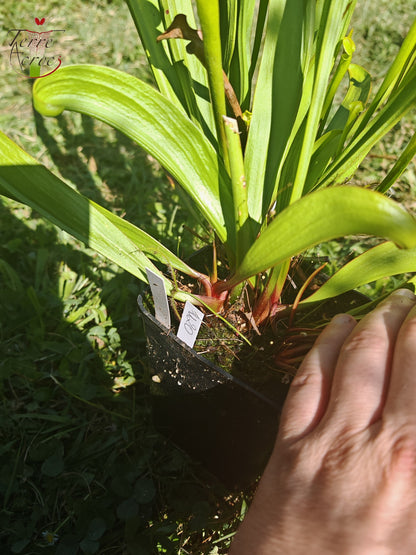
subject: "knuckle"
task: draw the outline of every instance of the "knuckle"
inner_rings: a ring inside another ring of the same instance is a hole
[[[416,482],[416,426],[413,425],[406,424],[398,428],[389,431],[389,441],[387,442],[389,453],[388,459],[390,460],[389,469],[392,474],[406,475],[412,475]]]
[[[298,372],[293,379],[291,383],[291,389],[300,389],[306,386],[311,386],[320,385],[322,381],[321,375],[316,372],[313,368],[309,368],[308,365],[305,365],[301,372]]]
[[[385,351],[387,343],[386,339],[383,333],[379,333],[378,330],[368,329],[364,328],[352,334],[341,350],[342,354],[347,356],[352,353],[367,351],[370,345],[372,353],[376,354]]]
[[[346,429],[335,438],[328,447],[322,459],[321,468],[321,473],[332,475],[333,472],[338,474],[340,469],[346,470],[351,465],[355,465],[360,455],[362,444],[361,439],[357,433],[352,433],[350,430]]]
[[[331,434],[323,433],[313,433],[309,436],[289,446],[286,452],[286,460],[291,469],[296,469],[297,476],[315,476],[321,483],[334,478],[344,472],[348,473],[354,469],[358,463],[363,443],[360,433],[354,432],[346,425],[341,432],[335,437]]]

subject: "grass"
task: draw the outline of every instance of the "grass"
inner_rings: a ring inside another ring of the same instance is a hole
[[[0,197],[0,394],[0,491],[3,502],[0,518],[0,546],[3,553],[43,553],[45,548],[59,555],[80,553],[189,554],[225,554],[251,492],[233,493],[227,491],[198,465],[156,432],[152,423],[147,380],[144,370],[145,340],[134,302],[141,284],[23,206]],[[180,253],[183,244],[195,239],[182,224],[196,225],[181,204],[180,193],[172,186],[158,164],[120,134],[95,121],[70,113],[55,119],[42,119],[31,107],[31,82],[10,70],[7,42],[2,45],[1,69],[0,128],[43,163],[83,193],[141,226]],[[60,45],[64,63],[101,63],[150,79],[129,13],[121,0],[85,2],[76,0],[69,6],[52,0],[44,1],[42,14],[30,0],[23,5],[6,1],[0,8],[0,20],[3,30],[28,25],[35,16],[53,18],[55,27],[67,29]],[[355,16],[355,37],[360,60],[380,78],[399,45],[412,17],[406,0],[382,0],[374,10],[374,2],[361,0]],[[386,142],[359,170],[360,184],[382,179],[401,143],[415,126],[415,118],[392,132]],[[410,209],[414,209],[416,178],[414,163],[403,175],[394,195]],[[351,242],[330,243],[320,254],[345,257],[365,246],[360,237]],[[391,282],[374,284],[373,291],[392,286]]]

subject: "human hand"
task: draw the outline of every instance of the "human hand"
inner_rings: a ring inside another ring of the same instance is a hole
[[[344,555],[414,555],[416,551],[416,298],[410,291],[401,290],[392,294],[358,324],[348,315],[337,315],[322,333],[305,359],[292,383],[283,411],[276,444],[249,511],[231,547],[230,555],[325,555],[329,554]]]

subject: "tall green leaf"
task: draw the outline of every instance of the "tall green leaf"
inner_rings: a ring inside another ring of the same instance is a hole
[[[401,247],[410,248],[416,247],[416,220],[398,204],[378,193],[356,187],[341,186],[327,189],[322,189],[305,196],[282,211],[260,236],[248,251],[236,273],[224,286],[231,287],[252,276],[264,271],[297,254],[321,242],[346,235],[361,233],[389,238]]]
[[[349,87],[344,99],[325,130],[339,129],[344,130],[346,124],[349,116],[351,105],[360,101],[364,107],[367,103],[371,88],[371,76],[364,68],[355,64],[349,64],[348,70],[349,82]]]
[[[402,174],[411,162],[416,155],[416,131],[411,138],[408,144],[386,176],[377,188],[378,191],[385,194],[394,183]]]
[[[250,72],[251,62],[251,39],[253,23],[256,21],[255,13],[256,9],[256,0],[239,0],[238,5],[238,21],[234,54],[231,64],[229,76],[243,111],[249,108],[251,92],[251,76]]]
[[[352,32],[349,36],[345,37],[342,42],[344,51],[340,57],[340,59],[329,84],[326,95],[324,104],[322,110],[322,116],[320,126],[320,131],[322,131],[325,125],[336,93],[350,65],[355,48],[355,44],[351,37]]]
[[[253,40],[251,58],[251,62],[249,72],[251,89],[250,90],[250,96],[252,90],[254,87],[253,77],[255,73],[258,63],[266,25],[266,21],[268,12],[269,0],[259,0],[256,7],[257,11],[257,17],[255,21],[253,21],[253,31],[252,29]]]
[[[48,77],[36,81],[33,92],[35,108],[44,115],[56,116],[66,109],[82,113],[99,119],[119,130],[132,139],[158,160],[167,171],[178,181],[191,197],[200,212],[204,216],[223,242],[227,241],[226,223],[233,229],[233,206],[229,178],[214,149],[198,127],[191,122],[177,107],[150,86],[129,75],[110,68],[91,65],[80,65],[64,67]]]
[[[157,36],[165,30],[163,27],[160,13],[158,0],[125,0],[129,8],[132,17],[135,24],[145,51],[158,88],[162,94],[178,107],[186,108],[186,96],[183,88],[183,84],[176,73],[170,54],[167,49],[163,44],[157,42]]]
[[[311,26],[314,20],[308,20],[308,6],[309,0],[290,0],[286,4],[276,49],[273,71],[272,82],[271,133],[266,168],[262,214],[266,213],[270,206],[273,194],[276,188],[276,180],[282,160],[283,155],[288,152],[288,147],[293,136],[293,130],[297,118],[306,80],[304,61],[304,44],[305,26],[309,23],[309,31],[313,30]]]
[[[351,141],[329,167],[320,182],[318,186],[326,186],[332,183],[341,183],[346,179],[350,177],[374,145],[406,115],[416,104],[416,65],[408,74],[404,83],[375,116],[368,122],[366,126],[359,134],[354,136]]]
[[[164,32],[177,14],[185,14],[191,28],[196,26],[191,3],[187,0],[126,0],[129,9],[137,29],[157,85],[162,94],[178,107],[183,108],[192,120],[200,125],[212,139],[215,135],[215,125],[209,97],[208,84],[206,71],[198,59],[187,51],[183,41],[167,42],[157,42],[157,36]]]
[[[167,46],[170,50],[172,61],[178,77],[185,91],[187,111],[194,122],[199,122],[206,135],[216,147],[215,119],[209,92],[208,77],[206,69],[201,62],[195,55],[188,51],[188,45],[182,40],[167,41]],[[188,0],[159,0],[160,11],[166,30],[169,26],[177,14],[184,14],[190,27],[195,28],[197,27],[195,20],[192,3]],[[146,26],[146,22],[141,22],[142,26]]]
[[[11,197],[33,208],[52,222],[143,281],[147,281],[145,269],[149,268],[160,274],[150,259],[155,260],[165,265],[169,265],[194,277],[199,275],[161,244],[148,234],[88,199],[67,185],[19,147],[0,131],[0,194]],[[173,292],[172,284],[165,279],[168,291]]]
[[[222,62],[224,71],[229,74],[230,63],[233,56],[236,40],[238,6],[239,0],[224,0],[219,3],[220,17],[220,29],[222,53]]]
[[[246,162],[246,175],[248,187],[248,197],[250,216],[256,221],[261,223],[263,212],[262,208],[267,202],[263,201],[265,176],[271,129],[271,114],[273,103],[272,97],[273,91],[270,75],[273,75],[277,44],[285,8],[286,0],[270,0],[269,5],[268,19],[266,27],[266,34],[257,83],[254,95],[252,115],[246,148],[245,158]]]
[[[385,242],[367,251],[345,265],[338,271],[314,293],[302,302],[306,303],[320,301],[336,296],[381,278],[409,272],[416,272],[416,249],[414,248],[405,250],[397,248],[397,246],[390,242]]]
[[[374,113],[385,103],[388,98],[400,84],[405,75],[408,73],[414,64],[416,53],[416,17],[409,31],[405,38],[401,47],[395,59],[390,67],[371,104],[361,119],[358,127],[356,133],[358,135],[363,132]]]
[[[316,50],[315,75],[309,111],[306,122],[305,131],[297,165],[297,169],[292,190],[291,203],[302,196],[313,151],[315,141],[323,109],[331,71],[334,64],[335,54],[344,30],[346,17],[351,4],[351,0],[325,0],[322,15],[318,31]]]

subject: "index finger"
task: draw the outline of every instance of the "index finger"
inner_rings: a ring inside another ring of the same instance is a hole
[[[393,357],[392,369],[385,407],[383,412],[383,416],[389,418],[394,417],[395,420],[402,420],[404,423],[416,425],[416,306],[409,313],[401,327],[395,345]]]
[[[342,345],[357,323],[350,315],[341,314],[336,316],[320,335],[311,350],[305,358],[292,382],[281,416],[279,435],[281,439],[296,441],[314,429],[320,421],[327,408],[333,375]]]

